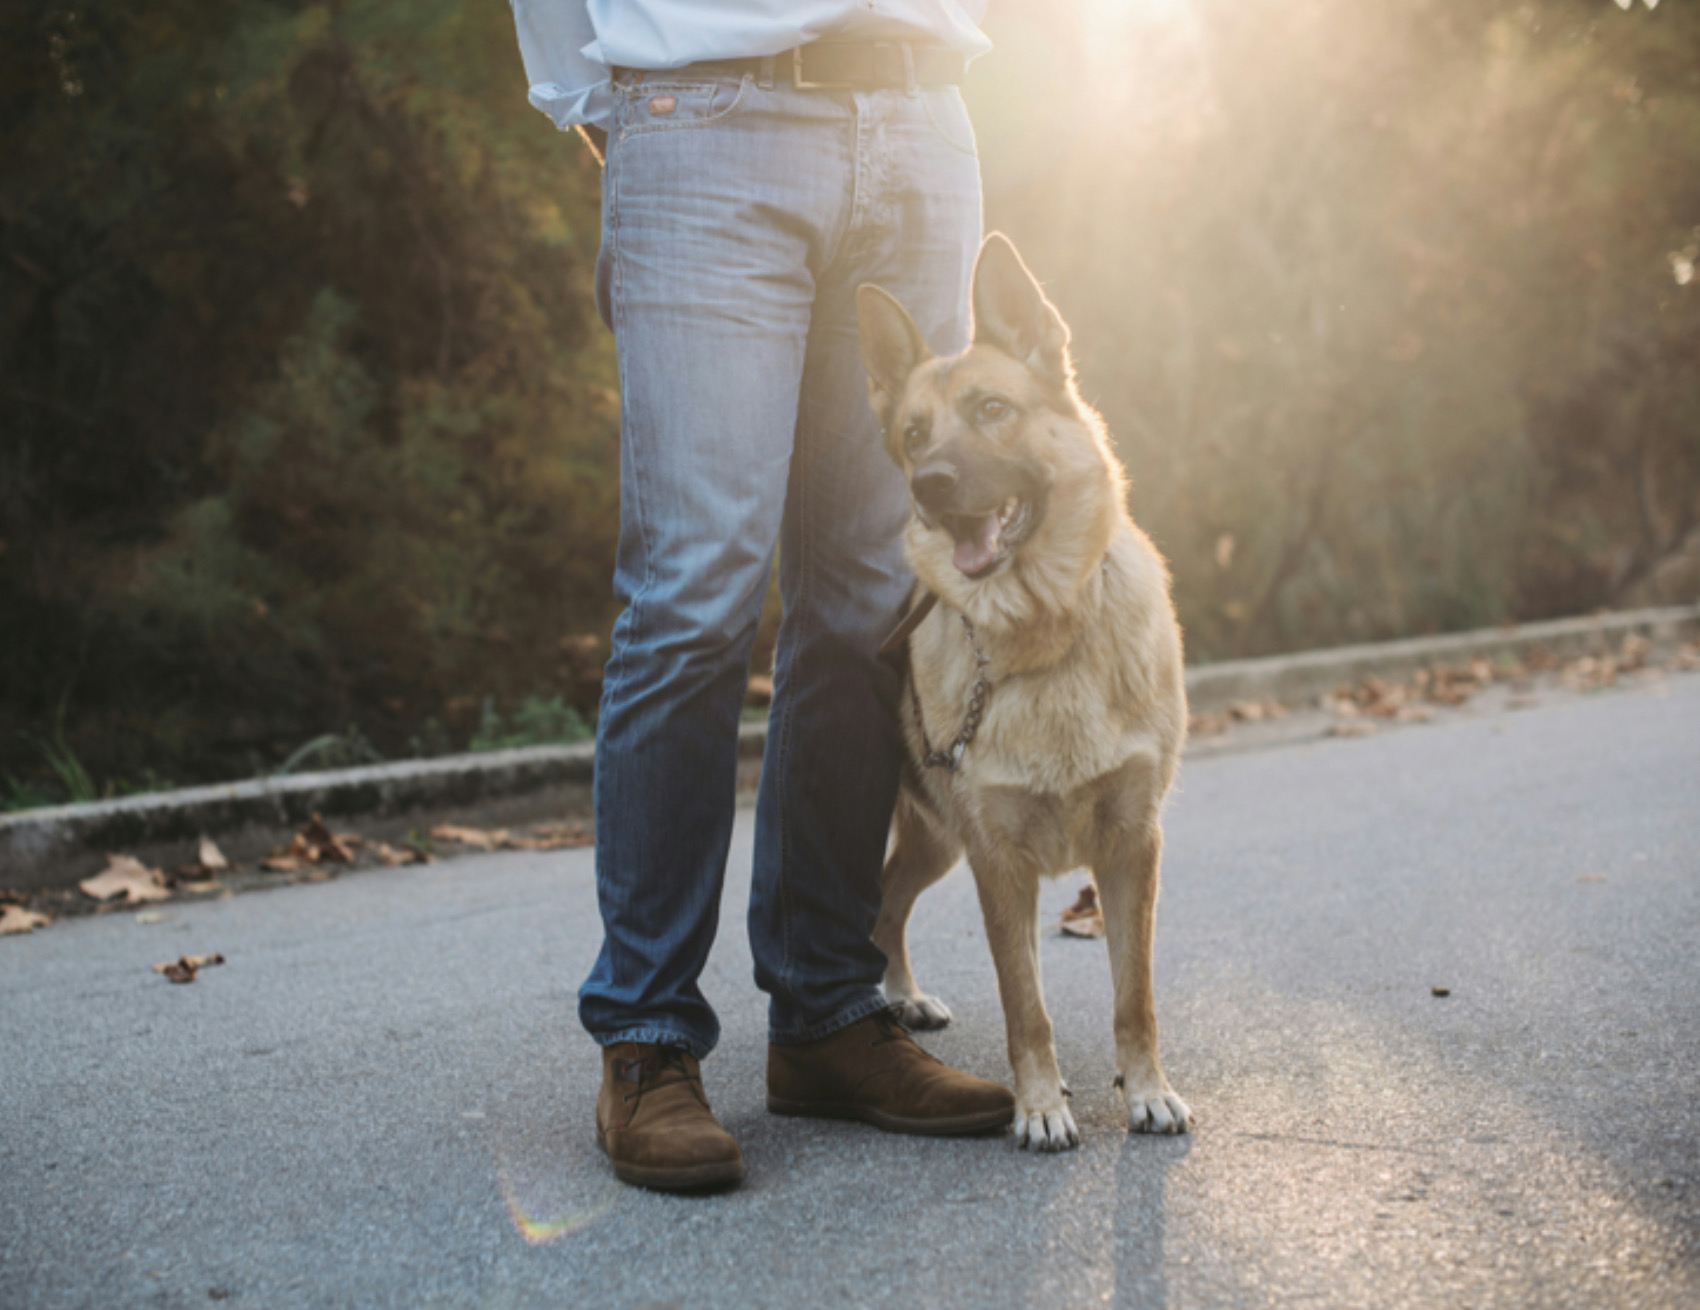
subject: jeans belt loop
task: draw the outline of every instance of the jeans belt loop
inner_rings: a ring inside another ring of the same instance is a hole
[[[776,65],[776,56],[769,55],[761,58],[760,69],[757,80],[758,85],[762,91],[772,91],[775,85]]]
[[[918,85],[913,48],[907,41],[900,44],[905,72],[906,94],[913,99],[918,93]]]

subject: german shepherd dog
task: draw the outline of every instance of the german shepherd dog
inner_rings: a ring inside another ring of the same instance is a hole
[[[1015,1136],[1020,1146],[1058,1152],[1080,1144],[1041,991],[1038,919],[1039,879],[1088,865],[1099,891],[1113,976],[1117,1075],[1131,1131],[1184,1133],[1191,1114],[1161,1070],[1152,985],[1152,946],[1161,841],[1160,809],[1176,770],[1187,724],[1181,638],[1170,600],[1166,564],[1126,510],[1126,479],[1099,417],[1077,393],[1066,326],[1007,238],[993,234],[980,250],[972,283],[973,344],[954,358],[935,358],[902,304],[872,284],[859,288],[860,337],[873,410],[913,496],[904,549],[918,581],[907,629],[907,672],[901,709],[907,753],[875,940],[889,959],[884,990],[909,1027],[942,1028],[950,1011],[916,987],[906,947],[906,926],[916,899],[967,851],[999,982],[1016,1093]]]

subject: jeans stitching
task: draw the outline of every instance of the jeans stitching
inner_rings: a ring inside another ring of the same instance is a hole
[[[862,1020],[870,1015],[890,1009],[890,1003],[879,993],[843,1010],[831,1018],[800,1029],[790,1030],[782,1033],[770,1030],[769,1039],[773,1044],[788,1045],[810,1042],[829,1036]]]
[[[940,119],[933,102],[934,95],[941,93],[936,91],[929,93],[925,92],[919,96],[926,116],[936,135],[946,144],[958,152],[977,159],[977,142],[972,134],[973,130],[971,118],[968,123],[970,138],[968,144],[964,145],[955,140],[951,133]],[[959,94],[947,88],[942,94]],[[963,118],[969,118],[964,107]]]
[[[816,455],[814,447],[818,439],[818,425],[808,420],[813,401],[804,393],[800,399],[793,458],[802,455],[798,513],[798,530],[801,544],[798,591],[795,609],[800,619],[808,618],[814,589],[815,552],[813,547],[812,518],[813,467]],[[787,797],[790,789],[790,772],[796,699],[790,688],[800,682],[808,643],[800,638],[796,653],[787,665],[787,700],[781,746],[781,798]],[[785,974],[788,990],[794,991],[789,984],[792,956],[790,879],[788,873],[792,861],[790,828],[784,821],[785,809],[781,806],[781,885],[785,892]],[[803,382],[808,382],[808,349],[805,343]],[[803,623],[798,626],[806,634]]]
[[[791,827],[788,821],[789,775],[795,685],[799,669],[797,655],[793,653],[785,660],[784,699],[776,758],[778,773],[778,877],[783,946],[779,982],[793,1006],[798,1002],[792,982],[794,901],[789,873],[792,864]],[[799,577],[803,579],[808,553],[805,536],[799,531]],[[800,580],[796,612],[800,616],[804,609],[803,600],[804,582]],[[799,500],[807,494],[800,488],[806,481],[806,475],[799,480]],[[793,446],[793,461],[800,454]],[[806,517],[800,504],[799,517]],[[795,639],[791,637],[794,653]]]
[[[817,286],[838,263],[856,227],[857,210],[863,183],[863,170],[861,166],[862,138],[862,116],[859,104],[852,97],[849,103],[848,123],[851,137],[851,192],[842,228],[836,236],[821,263],[821,278],[817,280]]]
[[[713,1043],[704,1043],[691,1035],[674,1029],[651,1026],[637,1026],[623,1029],[611,1034],[591,1034],[601,1048],[627,1042],[683,1046],[698,1060],[705,1059],[713,1049]]]
[[[632,470],[622,470],[622,475],[631,477],[638,538],[643,558],[643,575],[633,592],[628,608],[630,615],[625,641],[621,643],[616,656],[617,667],[605,693],[604,704],[614,704],[623,688],[629,672],[627,652],[640,641],[643,599],[653,585],[653,549],[644,506],[639,468],[641,461],[634,459]],[[612,318],[617,348],[625,316],[623,295],[624,265],[619,237],[619,162],[610,154],[605,176],[610,189],[608,231],[604,238],[611,243],[613,254]],[[616,791],[622,762],[616,753],[609,752],[605,760],[608,792]],[[608,868],[616,865],[618,848],[614,838],[615,825],[610,825],[606,855]],[[629,420],[631,408],[627,403],[625,370],[620,371],[622,426]]]

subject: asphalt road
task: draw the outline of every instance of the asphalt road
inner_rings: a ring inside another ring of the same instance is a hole
[[[1190,761],[1170,810],[1157,979],[1167,1070],[1200,1119],[1187,1139],[1128,1138],[1112,1088],[1108,969],[1099,943],[1046,936],[1047,989],[1085,1146],[1069,1156],[1028,1156],[1005,1139],[930,1141],[766,1115],[763,1106],[764,1015],[741,931],[750,824],[741,816],[721,943],[705,984],[725,1018],[724,1044],[706,1066],[710,1094],[747,1153],[749,1182],[735,1195],[681,1200],[612,1185],[590,1137],[597,1058],[573,1019],[573,994],[597,941],[588,853],[501,854],[168,908],[160,923],[108,914],[0,944],[0,1306],[528,1307],[1417,1305],[1696,1306],[1700,1293],[1700,674],[1656,684],[1383,734]],[[917,972],[957,1016],[929,1045],[962,1067],[1007,1078],[993,977],[967,876],[956,873],[923,901],[916,925]],[[229,957],[191,986],[168,985],[149,966],[187,951]],[[1047,924],[1075,892],[1071,882],[1046,890]]]

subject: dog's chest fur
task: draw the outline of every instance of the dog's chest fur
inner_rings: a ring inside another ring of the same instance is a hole
[[[1104,580],[1091,601],[1093,612],[1078,617],[1078,635],[1059,660],[1040,668],[1008,675],[1000,670],[998,633],[979,633],[993,685],[979,728],[954,775],[938,767],[918,769],[928,801],[960,832],[974,827],[990,840],[1021,845],[1031,862],[1059,870],[1071,865],[1074,830],[1090,826],[1103,792],[1097,780],[1132,770],[1150,778],[1154,805],[1168,785],[1184,732],[1185,708],[1179,637],[1158,565],[1141,539],[1123,537],[1104,559]],[[974,653],[960,615],[941,605],[912,636],[912,670],[931,748],[946,751],[963,724],[976,671]],[[917,761],[923,753],[911,703],[905,732]]]

